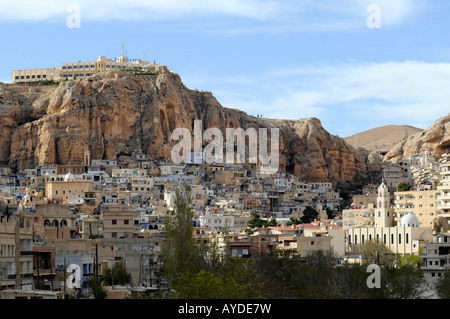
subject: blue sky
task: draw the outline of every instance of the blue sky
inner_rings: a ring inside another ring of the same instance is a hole
[[[101,55],[113,58],[120,56],[125,42],[129,58],[140,58],[145,51],[145,59],[166,65],[181,76],[187,88],[211,91],[223,106],[240,109],[252,115],[262,114],[269,118],[297,119],[307,117],[318,117],[329,133],[346,136],[382,125],[409,125],[426,128],[439,118],[449,113],[450,91],[450,47],[448,14],[450,10],[450,2],[443,0],[335,0],[226,0],[148,0],[110,1],[66,0],[1,0],[0,5],[0,32],[2,39],[0,82],[10,82],[12,69],[60,66],[62,62],[91,61]],[[367,10],[371,4],[379,9],[380,28],[369,28],[367,22],[373,11]],[[67,21],[75,12],[72,5],[79,7],[79,27],[71,28]]]

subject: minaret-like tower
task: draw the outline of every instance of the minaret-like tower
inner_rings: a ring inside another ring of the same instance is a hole
[[[375,211],[375,227],[389,227],[393,226],[393,215],[390,208],[390,194],[388,188],[385,184],[383,180],[378,189],[377,205]]]

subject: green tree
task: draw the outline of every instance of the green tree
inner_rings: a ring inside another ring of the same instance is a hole
[[[399,192],[400,191],[409,191],[412,187],[409,183],[403,182],[399,184],[397,188]]]
[[[299,218],[293,217],[292,216],[286,224],[286,226],[291,227],[289,226],[301,224],[302,222]]]
[[[400,266],[404,266],[408,265],[417,267],[418,269],[420,266],[423,262],[422,258],[420,258],[420,256],[412,254],[406,254],[400,257]]]
[[[444,299],[450,299],[450,270],[447,269],[441,277],[434,283],[434,287],[436,291],[439,298]]]
[[[384,279],[384,283],[383,288],[385,297],[389,299],[420,299],[423,297],[423,293],[427,290],[428,286],[424,278],[422,271],[414,265],[405,265],[398,267],[392,267],[384,268],[382,272],[382,276]]]
[[[318,215],[320,214],[310,206],[307,206],[303,212],[303,216],[301,217],[301,221],[304,223],[310,223],[316,219],[317,219]]]
[[[250,229],[260,228],[264,226],[266,226],[266,221],[261,219],[261,217],[256,213],[252,213],[252,218],[249,220],[247,224]]]
[[[270,221],[266,222],[266,227],[276,227],[278,224],[275,217],[272,217]]]
[[[227,258],[221,265],[220,269],[213,271],[203,269],[194,274],[190,273],[184,273],[174,281],[173,288],[176,292],[175,297],[185,299],[249,299],[262,298],[266,290],[261,277],[248,259],[232,258]]]
[[[124,264],[122,263],[117,263],[111,268],[107,267],[103,272],[102,277],[103,275],[103,282],[107,285],[125,285],[130,283],[131,281],[131,275],[127,270]]]
[[[94,278],[90,280],[89,281],[90,291],[96,300],[97,299],[105,299],[107,295],[107,293],[103,287],[102,280]]]
[[[182,273],[187,272],[194,273],[200,269],[202,265],[202,261],[203,257],[200,252],[193,237],[193,226],[192,221],[194,214],[192,207],[192,200],[189,185],[185,184],[177,188],[174,201],[174,210],[172,214],[168,212],[165,225],[166,235],[163,250],[164,266],[163,270],[164,274],[169,280],[176,277]]]
[[[386,245],[380,242],[372,241],[368,241],[361,246],[361,251],[363,258],[363,262],[365,265],[372,264],[385,265],[383,266],[393,267],[396,260],[395,255],[389,249]]]

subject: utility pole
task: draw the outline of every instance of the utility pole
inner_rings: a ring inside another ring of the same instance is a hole
[[[66,274],[66,258],[64,258],[64,278],[63,276],[64,280],[63,282],[64,284],[64,297],[66,294],[66,279],[67,281]]]
[[[95,255],[95,279],[96,287],[94,296],[96,300],[97,299],[98,299],[99,282],[98,279],[98,243],[96,240]]]

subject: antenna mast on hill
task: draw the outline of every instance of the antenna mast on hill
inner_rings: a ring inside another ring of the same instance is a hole
[[[125,43],[122,44],[123,47],[122,52],[122,56],[125,56]]]

